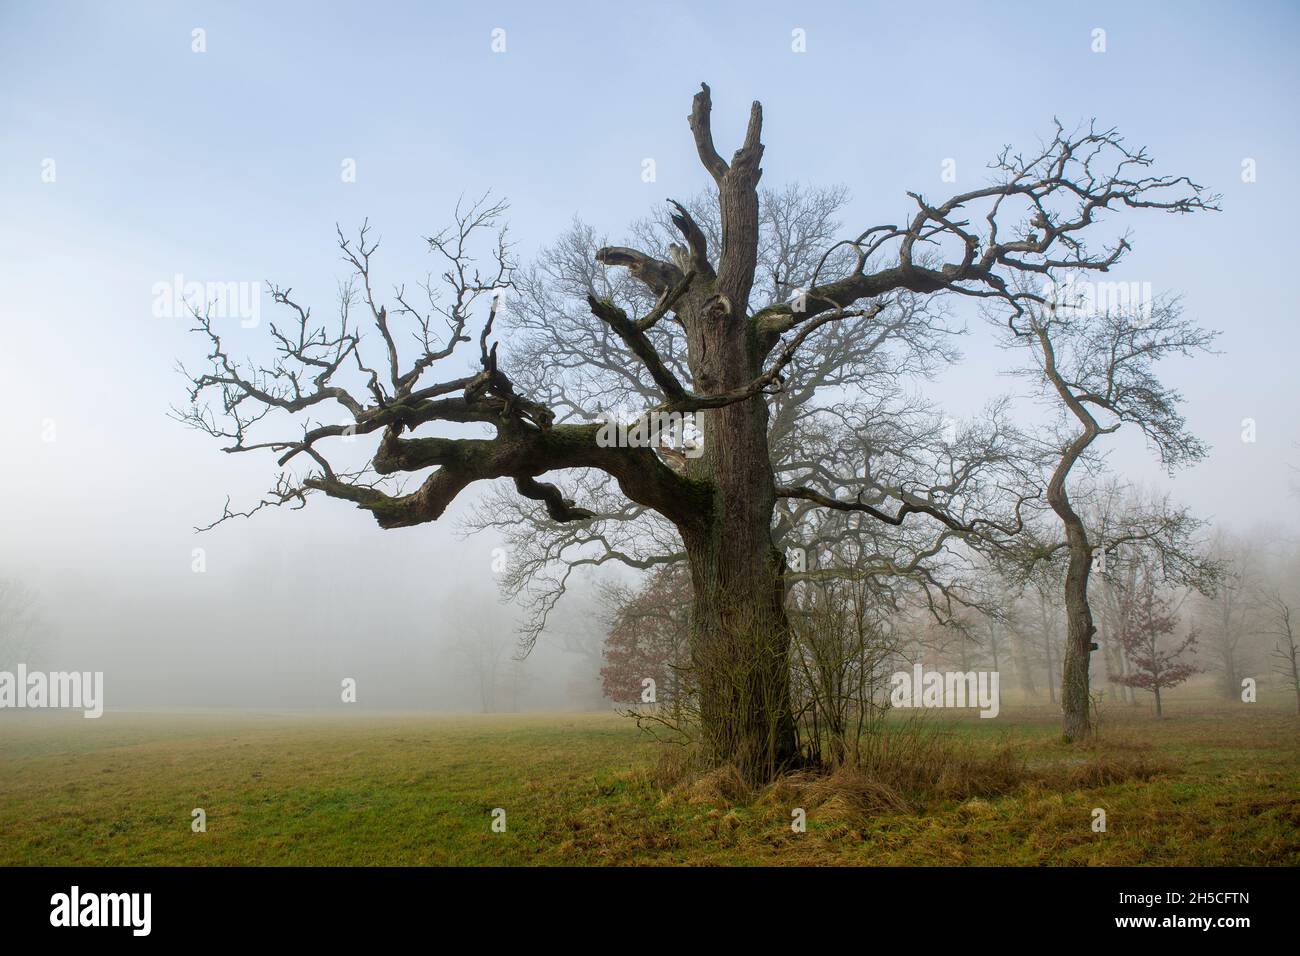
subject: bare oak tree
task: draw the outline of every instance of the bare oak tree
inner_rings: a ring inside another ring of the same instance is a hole
[[[1018,312],[1043,299],[1017,279],[1051,277],[1060,269],[1106,271],[1129,249],[1124,235],[1087,245],[1106,210],[1151,209],[1184,212],[1206,207],[1209,196],[1187,178],[1146,175],[1152,160],[1109,130],[1056,131],[1028,155],[1002,151],[987,185],[935,204],[911,192],[914,209],[904,222],[865,228],[837,241],[810,232],[790,275],[760,275],[762,108],[754,102],[743,141],[729,161],[718,152],[711,129],[711,91],[704,85],[694,98],[688,121],[699,159],[713,183],[718,227],[708,231],[684,204],[672,203],[668,217],[679,238],[665,253],[631,246],[599,247],[592,258],[639,289],[643,307],[631,312],[605,292],[596,273],[581,299],[605,336],[633,358],[621,370],[634,394],[654,396],[641,414],[696,414],[704,449],[699,457],[599,440],[598,409],[581,406],[581,389],[556,405],[545,384],[509,372],[492,338],[503,287],[512,281],[505,239],[498,240],[489,272],[477,274],[471,250],[480,233],[493,228],[502,208],[482,202],[458,214],[454,228],[428,240],[445,264],[440,290],[426,283],[427,303],[413,304],[399,288],[386,306],[373,290],[369,233],[339,243],[353,274],[332,329],[316,324],[287,288],[272,293],[293,319],[288,330],[271,328],[278,355],[269,365],[250,366],[233,358],[205,313],[197,326],[210,342],[209,369],[192,377],[191,405],[179,417],[227,442],[226,451],[272,450],[283,468],[305,462],[307,474],[282,473],[272,493],[242,515],[270,505],[300,506],[315,493],[352,502],[388,529],[434,521],[473,482],[504,478],[554,522],[589,529],[611,507],[651,511],[666,525],[689,566],[692,588],[691,649],[704,760],[735,762],[750,778],[765,778],[799,759],[791,697],[787,562],[774,537],[784,507],[817,509],[900,527],[931,521],[956,536],[1015,530],[1015,494],[1003,494],[995,516],[978,512],[992,486],[967,501],[942,492],[944,485],[969,479],[959,470],[934,493],[869,481],[864,495],[860,461],[837,488],[833,469],[820,486],[773,470],[772,398],[803,387],[801,356],[819,337],[847,335],[846,347],[886,334],[899,316],[926,315],[926,299],[941,295],[1002,299]],[[607,476],[606,495],[581,503],[541,476],[574,470]],[[372,458],[335,469],[324,452],[329,440],[361,435],[378,438]],[[249,432],[270,414],[303,416],[296,431],[257,441]],[[474,309],[491,301],[471,368],[460,362]],[[487,426],[492,437],[415,435],[436,424]],[[364,312],[379,354],[364,356],[355,310]],[[575,379],[607,354],[574,347]],[[413,490],[394,483],[396,475],[425,473]],[[321,419],[325,407],[347,413],[345,424]],[[217,396],[217,411],[199,404],[203,395]],[[838,388],[855,387],[847,374]]]
[[[1071,471],[1093,451],[1094,442],[1126,425],[1141,431],[1168,469],[1202,459],[1207,449],[1188,429],[1180,411],[1181,395],[1158,379],[1154,365],[1169,355],[1191,355],[1208,349],[1216,334],[1195,326],[1183,317],[1176,300],[1159,300],[1142,307],[1094,310],[1064,299],[1051,288],[1043,299],[1014,302],[1015,312],[1006,323],[1003,345],[1026,352],[1029,360],[1020,372],[1038,382],[1057,404],[1064,419],[1053,452],[1046,498],[1062,529],[1065,539],[1037,552],[1043,558],[1063,549],[1068,558],[1064,581],[1067,634],[1061,689],[1064,738],[1076,742],[1091,733],[1090,661],[1096,629],[1087,586],[1099,543],[1090,537],[1086,523],[1070,496]],[[1111,530],[1099,558],[1129,542],[1160,547],[1167,571],[1189,575],[1208,588],[1212,568],[1196,560],[1190,539],[1200,522],[1165,502],[1145,515],[1138,510],[1127,514],[1124,530]]]

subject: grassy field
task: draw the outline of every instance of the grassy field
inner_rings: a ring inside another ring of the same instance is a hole
[[[966,756],[965,769],[939,788],[915,793],[862,784],[840,786],[788,781],[757,794],[730,792],[724,779],[672,781],[661,770],[663,748],[616,714],[480,716],[276,714],[110,714],[96,721],[50,712],[0,714],[0,864],[367,865],[675,864],[1294,865],[1300,862],[1300,721],[1287,712],[1175,702],[1162,722],[1115,705],[1106,711],[1098,746],[1081,752],[1058,743],[1055,713],[1048,708],[1005,709],[998,720],[952,719],[927,725]],[[806,807],[807,833],[791,832],[791,808]],[[191,809],[207,813],[207,833],[191,833]],[[507,832],[491,832],[491,811],[506,809]],[[1093,808],[1107,811],[1107,832],[1092,832]]]

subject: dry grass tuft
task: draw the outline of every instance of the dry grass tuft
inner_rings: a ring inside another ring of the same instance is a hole
[[[891,813],[911,814],[938,800],[965,800],[1011,793],[1030,780],[1022,754],[1006,742],[991,750],[966,738],[936,731],[919,719],[895,726],[882,727],[862,741],[856,763],[848,763],[828,772],[803,771],[782,776],[762,791],[754,805],[817,808],[824,817],[849,825],[861,825],[872,816]]]
[[[687,803],[720,806],[734,806],[744,804],[750,801],[753,795],[752,790],[735,766],[728,764],[702,773],[689,783],[680,784],[677,789]]]
[[[1103,787],[1131,781],[1144,781],[1166,775],[1172,771],[1170,764],[1144,751],[1134,750],[1115,753],[1099,752],[1093,758],[1072,766],[1056,767],[1042,772],[1043,784],[1053,789],[1070,790]]]
[[[899,723],[880,725],[861,740],[855,760],[830,770],[801,770],[788,773],[756,791],[732,765],[706,769],[692,748],[672,747],[662,752],[657,763],[641,772],[640,780],[662,793],[657,805],[661,809],[675,805],[706,805],[724,810],[748,806],[785,815],[793,806],[813,810],[827,825],[860,828],[876,816],[895,814],[913,815],[938,809],[939,804],[950,801],[961,805],[957,811],[964,816],[986,816],[996,811],[989,799],[1030,791],[1063,793],[1155,778],[1172,772],[1169,764],[1156,756],[1149,744],[1136,738],[1115,739],[1062,753],[1054,744],[1050,754],[1028,742],[983,741],[942,729],[922,716]],[[1036,755],[1032,768],[1027,761],[1026,752]]]
[[[827,775],[810,777],[803,788],[803,797],[809,805],[827,810],[849,822],[880,812],[910,813],[913,809],[905,796],[894,786],[873,776],[862,768],[845,765]]]
[[[692,781],[699,774],[700,769],[695,751],[691,748],[678,746],[665,746],[661,751],[655,763],[643,771],[645,782],[654,788],[667,794]]]
[[[709,768],[703,766],[695,750],[687,747],[673,746],[664,749],[654,764],[639,773],[640,778],[645,784],[661,793],[659,805],[665,807],[678,803],[699,804],[728,807],[750,803],[754,796],[754,791],[734,765]]]
[[[858,769],[872,779],[898,792],[915,804],[934,799],[965,799],[998,795],[1011,792],[1024,783],[1028,776],[1024,758],[1019,750],[1004,742],[991,751],[966,738],[940,732],[918,718],[896,726],[888,726],[864,739],[858,762]]]

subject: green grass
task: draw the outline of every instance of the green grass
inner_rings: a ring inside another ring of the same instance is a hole
[[[1083,751],[1059,743],[1056,716],[1049,707],[1006,709],[998,720],[950,719],[932,725],[982,755],[1010,745],[1027,774],[1004,792],[980,798],[911,800],[911,809],[839,814],[833,804],[808,807],[808,833],[790,832],[790,806],[779,789],[734,805],[685,786],[660,790],[652,772],[663,748],[615,715],[529,715],[525,716],[109,714],[96,721],[64,714],[7,712],[0,716],[0,865],[183,865],[860,864],[1175,865],[1300,864],[1300,720],[1284,711],[1183,701],[1161,722],[1119,704],[1106,707],[1098,747]],[[491,811],[498,806],[507,812],[507,832],[491,833]],[[207,833],[191,833],[191,809],[206,809]],[[1107,833],[1090,829],[1095,806],[1107,810]]]

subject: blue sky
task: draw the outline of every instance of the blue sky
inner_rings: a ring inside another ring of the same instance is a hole
[[[752,98],[765,104],[765,182],[846,183],[854,197],[845,224],[854,231],[907,214],[909,188],[936,198],[983,182],[984,165],[1004,143],[1032,146],[1058,116],[1068,125],[1094,117],[1152,151],[1162,171],[1184,173],[1224,195],[1224,212],[1190,217],[1131,216],[1135,250],[1118,276],[1181,292],[1188,313],[1223,332],[1220,356],[1170,364],[1167,376],[1187,394],[1189,422],[1215,452],[1172,486],[1194,508],[1242,530],[1263,522],[1294,527],[1300,323],[1292,287],[1300,260],[1296,48],[1299,4],[1015,3],[474,4],[42,3],[7,0],[0,8],[0,338],[2,569],[18,569],[67,599],[72,578],[119,595],[198,587],[189,573],[190,528],[213,518],[226,494],[251,501],[268,485],[269,460],[234,460],[164,417],[183,389],[172,363],[202,355],[183,323],[150,314],[152,285],[172,277],[277,280],[327,312],[341,271],[333,231],[368,218],[384,239],[381,285],[422,278],[428,265],[419,238],[441,227],[458,196],[490,189],[512,201],[511,230],[525,258],[578,214],[613,234],[669,197],[687,197],[706,185],[684,121],[700,80],[713,88],[716,137],[727,155],[739,140]],[[345,538],[376,561],[473,562],[491,543],[459,543],[448,526],[385,534],[344,506],[318,503],[311,512],[223,528],[205,540],[218,570],[188,600],[217,608],[225,588]],[[1013,385],[996,373],[1007,362],[975,325],[964,362],[933,393],[956,408]],[[1116,467],[1139,480],[1162,480],[1138,441],[1117,443]],[[1243,417],[1257,419],[1258,441],[1248,446],[1239,439]],[[940,182],[940,162],[956,159],[958,182]],[[1245,157],[1257,161],[1257,182],[1240,180]],[[341,162],[356,160],[357,182],[341,182]],[[206,53],[191,52],[193,29],[206,30]],[[657,181],[642,182],[641,161],[655,158]],[[806,31],[807,52],[791,51],[793,29]],[[491,52],[493,29],[505,29],[506,52]],[[1106,30],[1106,53],[1092,52],[1094,28]],[[42,182],[44,160],[55,160],[56,181]],[[41,441],[47,421],[56,423],[58,441]],[[265,330],[242,332],[253,349]]]

